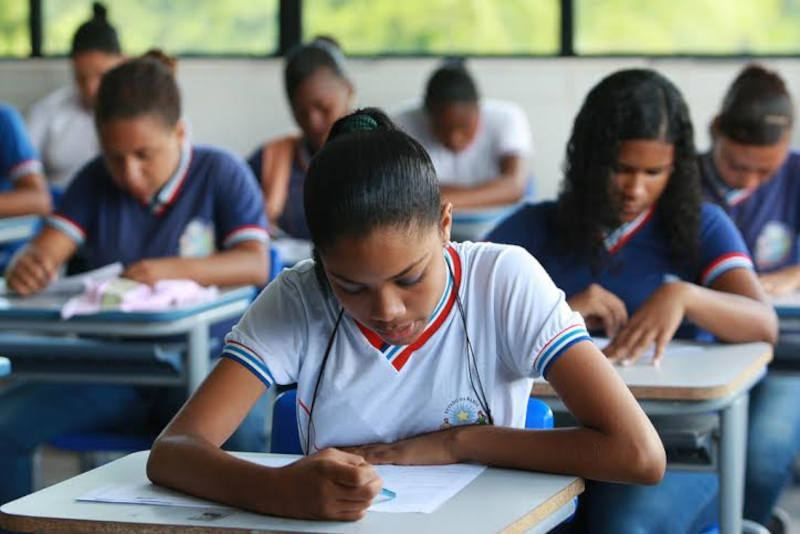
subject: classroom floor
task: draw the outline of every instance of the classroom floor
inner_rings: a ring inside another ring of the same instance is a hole
[[[40,459],[40,466],[43,486],[51,485],[79,473],[79,463],[77,455],[47,447],[44,447]],[[800,534],[800,484],[796,483],[786,490],[780,502],[780,506],[789,514],[792,520],[791,528],[787,534]]]

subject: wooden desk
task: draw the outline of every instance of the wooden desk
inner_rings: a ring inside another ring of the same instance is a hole
[[[659,368],[645,363],[627,367],[617,367],[621,376],[648,415],[675,415],[718,412],[720,417],[719,461],[718,469],[720,478],[720,525],[722,534],[741,533],[742,523],[749,391],[765,374],[767,364],[772,360],[772,347],[767,343],[723,344],[704,344],[672,341]],[[534,386],[533,396],[540,396],[557,411],[567,410],[545,381]],[[681,351],[681,347],[698,347],[697,351]]]
[[[218,321],[238,316],[247,308],[255,291],[250,286],[223,290],[215,301],[198,305],[159,312],[134,312],[106,311],[94,314],[77,316],[64,320],[60,318],[60,311],[67,298],[63,296],[5,297],[0,298],[0,331],[23,332],[35,332],[36,336],[31,336],[30,346],[35,348],[37,335],[41,340],[43,350],[52,350],[53,339],[45,334],[76,334],[140,338],[177,335],[186,335],[188,342],[185,366],[185,378],[179,379],[188,386],[189,393],[197,388],[209,372],[209,326]],[[53,372],[52,380],[63,381],[87,380],[85,376],[70,377],[61,370]],[[131,383],[130,377],[109,375],[104,381]],[[147,377],[141,383],[163,384],[163,377],[153,377],[151,382]],[[20,378],[46,379],[46,376],[29,376],[19,373]],[[0,354],[5,354],[3,339],[0,335]]]
[[[363,520],[351,523],[295,520],[260,515],[238,510],[224,517],[203,517],[204,509],[142,505],[76,502],[76,498],[105,484],[145,482],[145,465],[148,452],[133,454],[89,472],[4,505],[0,509],[0,527],[25,532],[158,533],[186,532],[197,533],[282,532],[348,533],[410,533],[419,534],[449,532],[472,533],[505,532],[510,533],[523,532],[544,533],[564,521],[574,510],[574,498],[584,490],[583,482],[580,478],[502,469],[490,468],[433,514],[369,512]],[[241,453],[243,457],[257,455]]]

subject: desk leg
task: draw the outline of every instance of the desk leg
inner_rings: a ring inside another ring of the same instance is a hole
[[[720,534],[739,534],[742,530],[742,519],[744,492],[748,412],[749,394],[744,392],[720,413],[720,424],[721,428],[720,443],[719,473],[720,483]]]
[[[188,380],[188,394],[191,395],[199,386],[205,378],[209,371],[209,325],[204,322],[193,327],[188,334],[187,376]]]

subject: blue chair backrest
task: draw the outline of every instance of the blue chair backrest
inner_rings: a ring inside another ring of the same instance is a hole
[[[302,454],[297,425],[296,412],[296,389],[292,389],[279,394],[273,408],[270,451],[274,453],[293,454]],[[526,428],[553,428],[553,414],[548,405],[541,401],[533,398],[529,398],[526,419]]]
[[[271,281],[276,278],[283,268],[283,263],[279,253],[278,249],[271,245],[269,249],[270,270],[269,274],[268,281]]]

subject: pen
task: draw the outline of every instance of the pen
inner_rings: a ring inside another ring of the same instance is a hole
[[[380,494],[381,495],[387,497],[388,499],[392,499],[396,497],[396,493],[386,488],[382,488]]]

